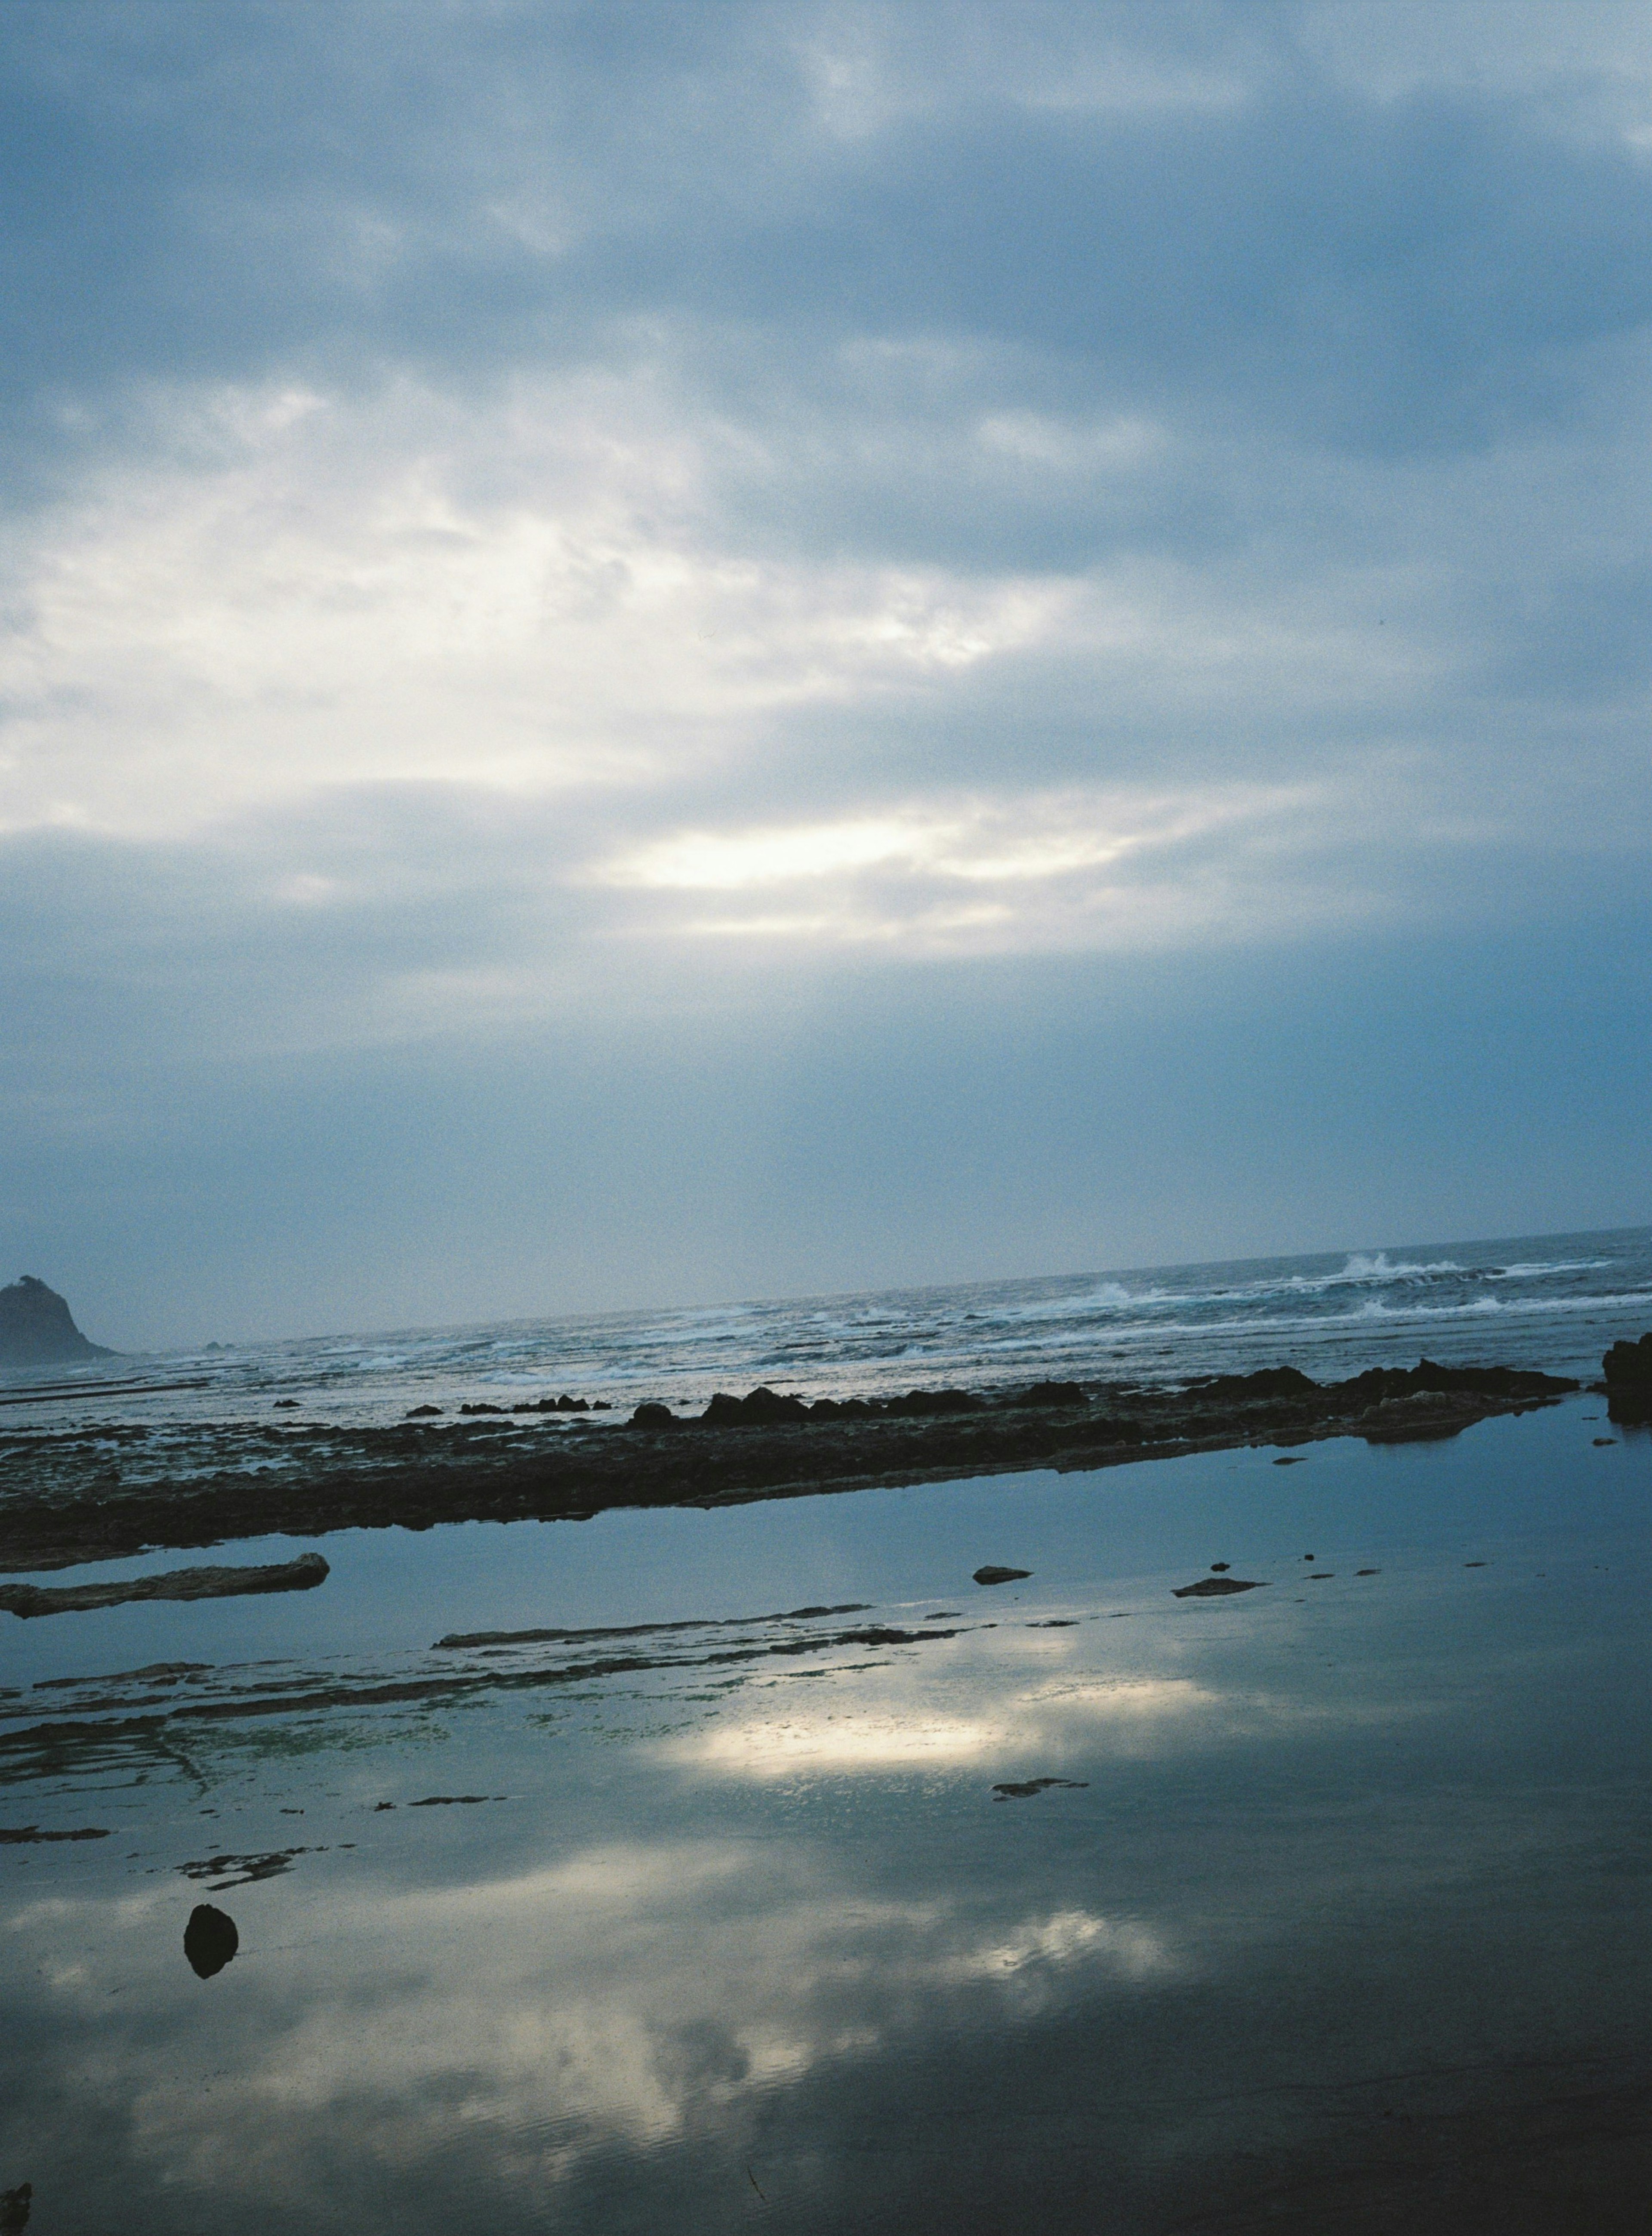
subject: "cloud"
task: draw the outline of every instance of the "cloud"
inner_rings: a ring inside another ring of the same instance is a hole
[[[1643,25],[1632,10],[1360,7],[587,6],[80,7],[16,5],[0,88],[0,854],[12,928],[20,1124],[56,1126],[100,1062],[167,1068],[464,1039],[469,1065],[554,1019],[656,1020],[732,1003],[802,1014],[833,972],[1147,955],[1503,931],[1632,889],[1645,853],[1644,386],[1652,201]]]

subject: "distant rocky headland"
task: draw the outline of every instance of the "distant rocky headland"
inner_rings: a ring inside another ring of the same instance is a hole
[[[36,1276],[26,1275],[0,1290],[0,1368],[40,1366],[115,1356],[110,1350],[90,1342],[76,1325],[66,1299]]]

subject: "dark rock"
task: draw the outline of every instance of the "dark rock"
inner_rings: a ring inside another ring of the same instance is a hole
[[[306,1847],[297,1847],[285,1851],[246,1854],[222,1853],[187,1862],[177,1867],[182,1874],[194,1880],[208,1880],[214,1891],[264,1881],[286,1873],[295,1858],[317,1851]]]
[[[184,1676],[210,1671],[214,1665],[200,1662],[161,1662],[110,1674],[101,1681],[113,1683],[135,1680],[166,1686],[175,1685]],[[36,1680],[33,1689],[56,1689],[74,1687],[90,1680],[75,1676]]]
[[[233,1960],[239,1949],[239,1932],[233,1920],[224,1912],[211,1904],[199,1904],[191,1913],[184,1936],[184,1953],[196,1976],[205,1980],[217,1975]]]
[[[434,1404],[423,1404],[409,1411],[405,1417],[411,1419],[439,1417],[442,1412],[443,1409]]]
[[[1652,1332],[1648,1332],[1636,1343],[1616,1342],[1603,1356],[1603,1367],[1608,1398],[1608,1418],[1622,1425],[1636,1425],[1652,1420]]]
[[[1619,1341],[1613,1344],[1603,1358],[1603,1373],[1609,1388],[1627,1385],[1652,1390],[1652,1332],[1648,1332],[1636,1342]]]
[[[1447,1440],[1485,1417],[1476,1395],[1469,1391],[1444,1391],[1419,1389],[1380,1401],[1354,1422],[1355,1431],[1370,1444]]]
[[[105,1347],[92,1344],[76,1326],[66,1300],[36,1276],[26,1275],[0,1290],[0,1366],[30,1366],[117,1355]]]
[[[1448,1368],[1422,1358],[1415,1369],[1373,1368],[1339,1384],[1328,1385],[1328,1392],[1347,1404],[1373,1404],[1424,1394],[1472,1396],[1503,1399],[1559,1396],[1579,1387],[1574,1379],[1504,1366]]]
[[[1138,1445],[1145,1440],[1145,1431],[1141,1423],[1130,1417],[1114,1417],[1094,1418],[1092,1424],[1092,1429],[1100,1435],[1104,1442],[1117,1445],[1132,1446]]]
[[[1360,1577],[1375,1575],[1382,1573],[1379,1568],[1365,1568],[1357,1570],[1356,1575]]]
[[[142,1600],[190,1600],[313,1588],[325,1580],[330,1566],[322,1555],[308,1553],[289,1562],[252,1567],[206,1567],[179,1570],[120,1582],[55,1588],[17,1584],[0,1586],[0,1608],[24,1619],[65,1612],[81,1612]]]
[[[766,1425],[808,1419],[811,1409],[796,1395],[783,1395],[763,1384],[742,1398],[723,1392],[714,1394],[698,1419],[712,1426]]]
[[[1276,1466],[1285,1466],[1306,1463],[1306,1456],[1288,1454],[1275,1458],[1272,1463]]]
[[[1599,1447],[1615,1445],[1618,1440],[1611,1437],[1597,1437],[1592,1440],[1593,1446]]]
[[[0,2236],[15,2236],[25,2227],[30,2217],[32,2196],[32,2185],[26,2181],[14,2188],[0,2192]]]
[[[1236,1579],[1229,1575],[1212,1575],[1201,1579],[1190,1586],[1174,1588],[1173,1595],[1178,1598],[1224,1596],[1266,1587],[1265,1582]]]
[[[1027,1781],[998,1783],[992,1789],[1000,1799],[1020,1799],[1033,1798],[1052,1788],[1079,1790],[1086,1788],[1089,1781],[1075,1781],[1059,1778],[1046,1776]]]
[[[1227,1573],[1230,1568],[1230,1564],[1225,1562],[1217,1562],[1210,1564],[1212,1572],[1219,1574]]]
[[[943,1390],[936,1391],[913,1391],[886,1401],[882,1410],[887,1414],[900,1417],[922,1417],[974,1411],[984,1410],[986,1400],[962,1390]]]
[[[274,1402],[273,1410],[296,1410],[299,1408],[299,1401],[291,1398],[284,1398]]]
[[[983,1586],[994,1586],[1029,1577],[1033,1572],[1016,1568],[987,1564],[974,1572],[974,1581]]]
[[[1081,1385],[1073,1382],[1045,1380],[1035,1384],[1023,1392],[1011,1396],[1002,1402],[1013,1405],[1042,1407],[1080,1406],[1088,1404],[1087,1396]]]
[[[678,1419],[665,1404],[656,1402],[645,1402],[635,1408],[631,1419],[631,1426],[652,1430],[669,1428],[678,1424]]]
[[[81,1828],[70,1830],[43,1830],[35,1825],[0,1829],[0,1845],[25,1845],[82,1841],[110,1837],[108,1830],[102,1828]]]
[[[487,1402],[462,1403],[459,1410],[462,1415],[469,1416],[488,1415],[502,1415],[505,1409]]]
[[[688,1630],[731,1628],[867,1611],[869,1603],[855,1602],[810,1606],[753,1616],[683,1619],[672,1621],[577,1628],[539,1628],[516,1631],[449,1634],[435,1641],[435,1650],[480,1648],[552,1641],[581,1643],[594,1640],[629,1639],[656,1633],[678,1633]]]
[[[1218,1376],[1189,1384],[1189,1390],[1203,1398],[1242,1403],[1277,1398],[1316,1395],[1320,1387],[1301,1371],[1288,1366],[1257,1371],[1250,1374]]]
[[[555,1410],[563,1412],[583,1412],[593,1410],[591,1403],[581,1398],[577,1398],[565,1392],[559,1395],[555,1402]]]

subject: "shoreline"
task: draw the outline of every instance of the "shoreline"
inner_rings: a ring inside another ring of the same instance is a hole
[[[1574,1379],[1506,1367],[1438,1368],[1423,1360],[1415,1370],[1377,1369],[1342,1384],[1317,1384],[1291,1368],[1216,1378],[1178,1391],[1101,1384],[1072,1399],[987,1400],[967,1392],[915,1393],[895,1410],[775,1418],[772,1392],[714,1401],[710,1419],[672,1417],[663,1407],[639,1407],[633,1421],[545,1430],[517,1421],[409,1421],[384,1430],[295,1429],[279,1432],[287,1469],[222,1469],[191,1481],[125,1490],[103,1470],[83,1465],[0,1505],[0,1574],[36,1573],[166,1549],[199,1549],[259,1536],[316,1537],[350,1528],[429,1527],[467,1521],[580,1520],[613,1509],[708,1507],[1046,1470],[1071,1472],[1228,1449],[1308,1444],[1354,1434],[1374,1444],[1446,1440],[1485,1418],[1552,1404],[1584,1386]],[[262,1424],[246,1425],[249,1441],[272,1433]]]

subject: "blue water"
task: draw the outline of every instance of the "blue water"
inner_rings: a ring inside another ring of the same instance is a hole
[[[1102,1595],[1164,1588],[1174,1570],[1195,1576],[1222,1557],[1247,1575],[1288,1575],[1308,1549],[1344,1573],[1373,1558],[1473,1557],[1487,1549],[1578,1549],[1646,1522],[1652,1431],[1612,1428],[1599,1400],[1582,1396],[1535,1414],[1492,1418],[1449,1443],[1373,1447],[1355,1437],[1318,1442],[1283,1468],[1268,1446],[1064,1474],[1046,1470],[716,1508],[610,1510],[582,1521],[345,1530],[320,1537],[238,1540],[221,1557],[244,1566],[321,1549],[331,1567],[325,1586],[311,1592],[188,1603],[137,1602],[95,1613],[0,1621],[0,1687],[87,1671],[92,1639],[101,1668],[130,1668],[180,1655],[220,1663],[281,1654],[323,1657],[418,1653],[445,1632],[732,1618],[808,1603],[855,1601],[911,1610],[980,1598],[972,1571],[987,1560],[1035,1571],[1005,1598],[1031,1606],[1075,1588]],[[209,1556],[167,1549],[75,1568],[74,1582],[105,1581],[176,1568]],[[61,1586],[62,1570],[25,1580]]]
[[[375,2236],[427,2226],[465,2236],[712,2236],[765,2223],[807,2235],[1298,2230],[1301,2236],[1619,2236],[1644,2224],[1649,1966],[1647,1517],[1652,1513],[1652,1434],[1616,1431],[1583,1396],[1432,1445],[1317,1444],[1289,1468],[1267,1450],[587,1522],[341,1534],[324,1588],[285,1599],[125,1607],[0,1629],[0,1827],[99,1828],[98,1840],[0,1845],[0,2187],[32,2181],[35,2226],[172,2236]],[[451,1629],[689,1621],[767,1615],[747,1628],[613,1641],[437,1649]],[[207,1980],[184,1961],[184,1922],[203,1899],[234,1917],[239,1953]],[[906,1635],[868,1643],[776,1613],[841,1598]],[[1262,1587],[1230,1600],[1172,1595],[1219,1558]],[[384,1680],[474,1677],[463,1698],[393,1693]],[[972,1582],[983,1560],[1034,1571],[997,1590]]]

